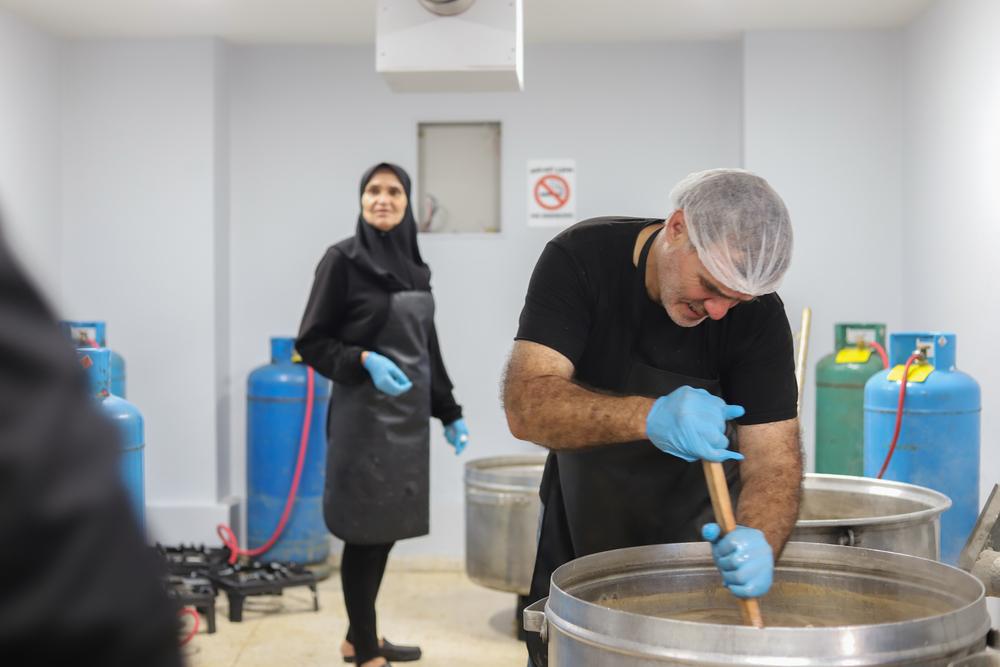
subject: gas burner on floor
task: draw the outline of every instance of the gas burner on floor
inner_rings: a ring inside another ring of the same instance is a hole
[[[216,613],[215,602],[217,591],[211,580],[205,576],[197,574],[172,574],[167,577],[167,594],[181,606],[192,606],[207,620],[207,632],[212,635],[216,630]]]
[[[170,574],[179,575],[198,573],[206,575],[213,571],[221,568],[228,567],[230,552],[228,548],[219,548],[181,544],[177,546],[168,546],[157,543],[155,548],[157,552],[166,563]]]
[[[247,564],[228,565],[210,572],[209,577],[218,589],[225,591],[229,600],[229,621],[239,623],[242,619],[243,605],[247,597],[265,595],[281,595],[284,589],[303,586],[308,587],[312,594],[314,611],[318,611],[319,607],[315,575],[301,565],[289,562],[279,562],[263,563],[255,560]]]

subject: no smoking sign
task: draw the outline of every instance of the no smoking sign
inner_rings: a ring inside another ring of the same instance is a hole
[[[529,191],[528,204],[529,226],[564,226],[575,221],[576,215],[575,190],[575,160],[561,159],[559,160],[537,160],[528,162],[528,187]]]
[[[570,197],[571,189],[565,178],[557,174],[546,174],[536,179],[534,190],[534,198],[538,205],[547,211],[555,211],[565,207]]]

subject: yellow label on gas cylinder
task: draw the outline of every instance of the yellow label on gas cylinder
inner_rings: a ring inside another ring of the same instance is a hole
[[[855,363],[864,364],[868,362],[873,352],[872,348],[845,347],[836,353],[835,363],[840,364],[844,364]]]
[[[907,379],[908,382],[915,382],[920,383],[924,382],[934,369],[934,365],[927,363],[913,363],[910,367]],[[900,381],[903,376],[903,371],[906,365],[896,365],[890,372],[888,376],[888,381]]]
[[[302,363],[303,360],[301,356],[298,352],[297,350],[293,350],[293,353],[291,359],[292,363]]]

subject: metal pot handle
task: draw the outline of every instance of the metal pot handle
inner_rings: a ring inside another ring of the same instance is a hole
[[[543,643],[547,643],[547,620],[545,612],[545,607],[549,597],[545,597],[527,606],[523,611],[523,626],[525,631],[538,633]]]

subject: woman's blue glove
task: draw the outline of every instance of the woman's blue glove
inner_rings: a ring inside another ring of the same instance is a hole
[[[774,565],[772,550],[761,531],[740,525],[720,539],[721,530],[717,523],[708,523],[702,527],[702,537],[711,543],[713,559],[722,576],[724,585],[734,595],[741,598],[756,598],[765,595],[772,585]]]
[[[412,386],[411,382],[399,367],[390,359],[375,352],[368,351],[363,362],[364,368],[368,371],[376,388],[387,395],[395,397],[407,392]]]
[[[454,447],[456,455],[460,455],[468,443],[469,436],[469,432],[463,417],[445,426],[444,433],[448,443]]]
[[[701,459],[716,462],[732,459],[741,461],[744,457],[737,452],[727,450],[729,442],[725,434],[727,420],[738,418],[744,414],[744,409],[737,405],[728,405],[721,399],[702,389],[683,386],[667,395],[656,400],[646,419],[647,437],[661,450],[689,462]]]

